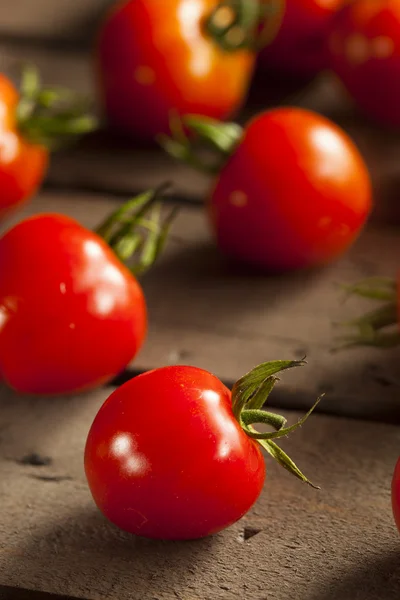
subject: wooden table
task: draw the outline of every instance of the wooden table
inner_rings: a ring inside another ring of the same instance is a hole
[[[175,181],[174,201],[182,207],[164,257],[142,281],[149,304],[150,332],[143,351],[117,382],[93,393],[67,399],[23,398],[4,388],[0,388],[0,600],[34,600],[82,598],[88,600],[233,600],[243,597],[258,600],[394,600],[400,599],[400,543],[390,509],[390,481],[400,446],[399,351],[360,350],[332,355],[333,323],[368,308],[367,302],[351,301],[344,308],[337,285],[371,275],[391,275],[397,270],[400,251],[398,194],[400,137],[372,127],[355,114],[337,83],[325,75],[297,99],[297,103],[332,116],[352,133],[372,169],[378,204],[372,222],[351,252],[335,265],[319,272],[274,278],[250,276],[227,267],[212,245],[202,206],[210,181],[175,164],[159,152],[136,150],[103,134],[84,141],[75,151],[55,155],[46,187],[11,223],[36,212],[53,211],[67,213],[91,228],[128,195],[171,178]],[[313,419],[282,445],[320,486],[320,492],[307,488],[268,460],[268,478],[261,499],[242,521],[213,538],[187,543],[154,542],[126,535],[105,521],[93,505],[83,473],[82,454],[87,432],[98,408],[117,384],[139,372],[167,364],[188,363],[212,370],[228,384],[259,362],[280,358],[300,358],[307,353],[309,366],[286,374],[270,400],[292,423],[322,390],[328,393]],[[27,56],[39,64],[47,82],[67,84],[87,93],[91,91],[91,72],[86,51],[64,41],[54,45],[52,30],[37,18],[15,19],[10,12],[7,23],[7,42],[0,43],[0,68],[11,73],[15,62]],[[59,31],[79,31],[75,16],[68,30],[70,2],[60,2]],[[87,0],[81,5],[81,22],[86,23],[97,3]],[[32,12],[33,2],[19,0],[19,10]],[[35,4],[35,10],[49,11],[49,2]],[[5,2],[0,0],[0,30]],[[254,94],[250,113],[260,98]]]

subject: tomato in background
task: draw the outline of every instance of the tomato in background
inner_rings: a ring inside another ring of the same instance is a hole
[[[400,127],[400,2],[396,0],[356,0],[339,12],[334,21],[329,43],[331,65],[360,109],[369,117],[386,126]]]
[[[187,117],[184,121],[187,127],[222,153],[221,162],[210,167],[217,176],[208,202],[209,215],[218,246],[223,253],[236,260],[269,272],[276,272],[320,266],[333,261],[346,251],[359,235],[369,216],[372,206],[372,187],[368,170],[358,149],[346,133],[333,122],[316,113],[298,108],[286,107],[266,111],[251,119],[244,129],[234,123],[222,123],[195,116]],[[201,163],[201,157],[193,156],[194,145],[176,138],[165,138],[162,145],[170,154],[197,167],[207,169],[210,165]]]
[[[228,51],[222,48],[205,28],[205,22],[220,4],[220,0],[126,0],[117,4],[106,17],[99,31],[96,49],[96,62],[100,95],[107,119],[110,125],[119,132],[145,142],[151,142],[158,134],[170,132],[171,111],[179,114],[196,113],[224,120],[237,112],[245,100],[254,68],[256,53],[247,48]]]
[[[122,529],[131,533],[152,538],[179,540],[205,537],[228,527],[242,517],[256,501],[262,490],[265,477],[265,466],[261,447],[297,478],[313,486],[273,440],[287,435],[305,421],[314,408],[294,426],[285,428],[286,419],[261,410],[276,380],[274,375],[282,370],[302,365],[302,361],[277,361],[260,365],[239,380],[231,392],[211,373],[192,366],[169,366],[150,371],[134,378],[114,391],[100,409],[94,420],[87,438],[84,461],[87,480],[96,505],[108,519]],[[268,423],[275,431],[266,434],[258,433],[250,423]]]
[[[21,88],[19,92],[7,76],[0,72],[0,221],[7,217],[9,213],[17,209],[33,196],[45,177],[49,160],[49,153],[55,146],[89,132],[96,128],[97,123],[94,117],[84,114],[82,100],[68,90],[41,87],[38,73],[32,66],[24,70],[22,80]],[[62,106],[58,105],[62,99]]]
[[[330,64],[326,50],[326,38],[332,18],[347,0],[286,0],[284,17],[280,28],[273,42],[261,51],[259,57],[259,64],[262,71],[268,68],[287,75],[302,78],[311,78]]]
[[[48,150],[42,145],[31,143],[18,132],[16,120],[16,112],[19,99],[19,95],[16,89],[9,79],[0,73],[0,220],[4,219],[10,211],[16,209],[33,195],[45,176],[48,164]]]

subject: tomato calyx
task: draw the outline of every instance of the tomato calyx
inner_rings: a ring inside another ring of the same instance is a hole
[[[149,190],[131,199],[106,218],[95,231],[110,246],[121,262],[127,265],[130,271],[135,275],[141,275],[152,266],[163,251],[171,225],[178,211],[176,206],[164,217],[161,200],[165,192],[169,188],[169,184],[164,184],[155,189]]]
[[[352,347],[367,346],[389,348],[400,345],[400,335],[398,319],[398,303],[397,299],[398,291],[396,280],[388,278],[370,278],[351,285],[345,285],[341,286],[348,296],[355,296],[377,301],[380,305],[375,309],[355,319],[339,323],[340,327],[346,328],[350,333],[337,337],[339,345],[332,350],[336,351]]]
[[[277,31],[283,13],[282,0],[221,0],[206,20],[205,25],[205,32],[210,37],[226,52],[233,52],[246,49],[256,52],[273,39],[273,33]]]
[[[97,129],[98,121],[90,112],[88,102],[77,93],[67,89],[61,88],[42,86],[38,70],[30,65],[23,68],[20,89],[20,99],[16,109],[16,120],[18,129],[25,139],[33,143],[44,146],[50,150],[54,150],[68,145],[79,137]]]
[[[228,159],[233,153],[243,137],[243,128],[235,122],[221,122],[205,116],[189,115],[182,118],[172,114],[170,122],[171,136],[162,135],[158,136],[158,142],[167,153],[175,159],[190,166],[196,170],[210,174],[218,174]],[[185,132],[188,131],[191,137]]]
[[[304,475],[293,461],[273,440],[285,437],[303,425],[324,396],[320,396],[306,415],[293,425],[286,427],[287,420],[283,416],[262,410],[278,379],[275,375],[288,369],[305,365],[305,360],[299,361],[277,361],[262,363],[238,380],[232,390],[232,402],[233,412],[245,433],[260,444],[278,463],[292,474],[315,489],[319,489]],[[254,428],[255,424],[263,424],[271,427],[276,431],[261,433]]]

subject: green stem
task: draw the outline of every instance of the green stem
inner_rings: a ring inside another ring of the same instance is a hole
[[[397,283],[393,280],[385,278],[371,278],[350,286],[342,286],[348,294],[381,302],[381,306],[356,319],[339,324],[350,332],[338,337],[339,344],[333,351],[341,350],[345,348],[361,346],[368,346],[388,348],[400,345],[400,335],[398,318],[399,312]]]
[[[89,103],[79,95],[71,91],[62,88],[42,87],[39,74],[35,67],[28,65],[23,69],[21,81],[20,99],[16,109],[16,118],[18,129],[25,138],[33,143],[42,145],[52,150],[68,145],[79,137],[95,130],[98,126],[97,120],[89,111]]]
[[[306,361],[278,361],[263,363],[259,365],[240,379],[234,386],[232,390],[232,408],[235,416],[245,433],[260,444],[278,463],[295,476],[313,487],[315,487],[299,469],[286,453],[271,440],[285,437],[303,425],[318,405],[322,397],[320,397],[306,415],[293,425],[286,427],[286,420],[283,416],[262,410],[275,384],[278,380],[275,375],[284,370],[304,365]],[[254,427],[258,422],[272,427],[275,431],[264,433],[258,432]]]
[[[153,190],[149,190],[131,199],[109,216],[96,228],[96,233],[106,241],[108,245],[112,248],[119,259],[128,266],[134,275],[141,275],[149,269],[156,261],[164,248],[171,225],[177,213],[176,207],[169,212],[165,218],[162,217],[162,204],[161,199],[169,184],[164,184]]]
[[[262,0],[222,0],[211,13],[205,24],[205,31],[222,49],[228,52],[233,52],[247,48],[253,50],[254,48],[254,40],[256,36],[261,14]]]

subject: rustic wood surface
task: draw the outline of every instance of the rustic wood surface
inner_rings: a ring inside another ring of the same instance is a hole
[[[79,0],[79,2],[68,0],[13,0],[11,5],[9,0],[0,0],[0,36],[19,38],[38,39],[42,42],[45,41],[58,43],[64,41],[71,45],[78,43],[87,45],[96,29],[99,20],[109,7],[115,4],[115,0]]]
[[[399,385],[400,378],[398,369],[400,350],[359,349],[331,354],[339,330],[334,324],[371,309],[370,302],[351,299],[343,305],[344,295],[337,284],[350,283],[372,275],[391,276],[397,270],[400,251],[400,237],[397,232],[379,228],[369,228],[349,253],[333,266],[315,272],[294,274],[283,277],[268,277],[236,270],[221,257],[214,246],[202,208],[183,206],[171,232],[173,237],[159,263],[142,280],[149,308],[150,328],[145,346],[131,366],[131,373],[169,364],[188,363],[210,370],[230,384],[258,363],[279,358],[301,358],[306,354],[310,366],[287,375],[285,388],[276,393],[276,403],[287,408],[305,409],[320,392],[328,393],[319,409],[329,413],[400,423]],[[21,213],[16,214],[3,229],[25,216],[38,212],[62,212],[74,217],[88,227],[93,227],[120,204],[120,200],[105,196],[44,191]]]
[[[82,453],[87,431],[99,406],[112,390],[111,386],[89,395],[66,399],[22,398],[0,387],[0,600],[176,600],[235,600],[240,597],[265,600],[398,600],[400,596],[400,547],[390,508],[390,482],[400,443],[399,350],[382,351],[367,349],[331,354],[335,332],[334,323],[369,309],[369,303],[353,300],[343,305],[338,285],[372,275],[393,275],[398,267],[400,238],[396,229],[378,223],[400,224],[398,197],[400,137],[376,127],[357,115],[337,81],[325,75],[293,96],[278,89],[271,79],[265,84],[271,91],[253,90],[251,107],[242,118],[279,100],[320,111],[340,123],[356,140],[370,167],[376,192],[375,220],[348,255],[328,269],[276,278],[246,273],[232,267],[215,250],[201,205],[210,187],[209,179],[175,163],[155,149],[138,149],[102,133],[84,140],[76,150],[54,155],[46,190],[1,229],[35,212],[64,212],[91,228],[130,194],[172,178],[181,209],[167,251],[154,270],[142,279],[150,314],[150,332],[143,350],[119,381],[145,370],[167,364],[187,363],[211,370],[229,384],[256,364],[267,359],[308,357],[309,366],[287,373],[271,399],[293,422],[299,415],[291,410],[308,408],[319,392],[328,393],[314,418],[284,445],[308,475],[323,487],[319,493],[302,485],[269,461],[269,476],[261,500],[241,522],[212,539],[182,544],[152,542],[126,535],[107,523],[95,509],[86,485],[82,465]],[[99,11],[109,0],[83,0],[78,7],[67,1],[15,0],[11,12],[7,1],[0,0],[0,69],[16,77],[16,65],[27,59],[38,64],[46,82],[70,87],[92,96],[94,85],[90,60],[78,47],[81,40],[89,41]],[[51,459],[44,467],[25,464],[32,452]],[[50,52],[32,39],[58,40]],[[10,41],[15,34],[26,41]]]
[[[400,545],[391,514],[389,484],[400,442],[400,429],[393,426],[355,422],[332,417],[315,416],[299,431],[282,444],[322,489],[317,492],[297,481],[268,459],[268,476],[265,489],[257,505],[243,520],[214,538],[184,543],[151,542],[124,534],[107,522],[97,511],[88,492],[82,465],[82,454],[87,432],[98,408],[109,394],[106,390],[83,396],[56,400],[20,397],[2,388],[0,396],[1,443],[0,448],[0,584],[94,600],[236,600],[241,597],[250,597],[254,600],[355,600],[397,600],[400,596]],[[31,466],[24,459],[33,452],[51,461],[45,466]],[[292,423],[299,415],[295,413],[285,413]]]

